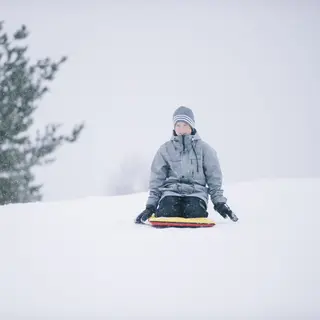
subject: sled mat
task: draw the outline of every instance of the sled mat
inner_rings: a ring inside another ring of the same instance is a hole
[[[149,224],[151,224],[151,226],[162,228],[171,227],[190,228],[211,227],[215,225],[215,222],[208,218],[192,218],[170,217],[155,217],[153,216],[148,219]]]

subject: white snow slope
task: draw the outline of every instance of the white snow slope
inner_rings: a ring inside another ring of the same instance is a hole
[[[320,319],[320,235],[319,227],[320,223],[318,201],[320,197],[320,179],[284,179],[234,184],[225,189],[230,204],[239,217],[238,223],[222,219],[210,208],[210,217],[216,219],[216,227],[205,229],[154,229],[148,226],[135,225],[132,220],[143,209],[147,194],[100,198],[90,197],[70,202],[18,204],[0,207],[0,320],[23,319],[197,319]]]

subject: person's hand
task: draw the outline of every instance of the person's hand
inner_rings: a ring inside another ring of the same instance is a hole
[[[232,221],[236,222],[238,219],[238,218],[232,211],[229,206],[225,203],[216,203],[214,206],[215,211],[216,211],[224,218],[225,218],[229,217]]]
[[[135,220],[135,223],[139,224],[143,224],[149,218],[150,218],[155,211],[156,210],[155,207],[151,206],[147,206],[145,210],[139,214]]]

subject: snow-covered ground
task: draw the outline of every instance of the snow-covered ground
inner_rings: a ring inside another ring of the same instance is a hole
[[[320,216],[318,202],[320,195],[320,179],[280,179],[243,183],[227,186],[226,191],[230,205],[241,219],[236,223],[221,218],[210,208],[210,215],[217,223],[216,227],[205,229],[154,229],[148,226],[135,225],[132,220],[143,209],[147,194],[112,197],[90,197],[73,201],[50,203],[19,204],[0,207],[0,319],[6,320],[19,319],[187,319],[320,319],[320,313]]]

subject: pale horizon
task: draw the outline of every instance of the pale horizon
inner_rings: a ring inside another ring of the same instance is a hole
[[[15,0],[0,2],[4,31],[12,33],[24,23],[30,32],[28,53],[34,60],[48,56],[56,60],[65,55],[69,57],[50,86],[50,91],[40,103],[33,129],[44,128],[47,123],[60,122],[64,124],[62,132],[69,133],[74,124],[85,121],[86,126],[77,143],[63,146],[55,155],[58,159],[54,164],[37,170],[37,182],[44,183],[44,201],[61,200],[91,195],[105,195],[109,174],[117,170],[120,160],[137,155],[148,167],[154,154],[161,144],[170,138],[172,130],[172,114],[177,107],[184,105],[194,110],[197,131],[201,137],[217,150],[226,183],[266,178],[291,177],[320,177],[319,125],[320,41],[320,4],[314,1],[294,2],[290,1],[252,2],[242,1],[235,3],[220,1],[171,1],[157,2],[135,1],[95,1],[76,3],[67,0],[63,4]]]

